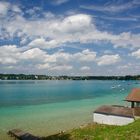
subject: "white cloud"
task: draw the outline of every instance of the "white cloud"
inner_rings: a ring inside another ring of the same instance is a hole
[[[31,15],[33,14],[35,18],[26,18],[21,14],[17,14],[21,12],[20,7],[16,5],[12,5],[7,2],[0,2],[0,13],[4,15],[5,18],[2,18],[0,24],[0,38],[3,39],[3,37],[10,39],[18,36],[21,40],[22,49],[20,49],[20,46],[10,45],[0,46],[0,63],[2,66],[6,66],[13,69],[20,64],[20,68],[26,66],[28,69],[33,67],[37,69],[44,70],[57,71],[57,70],[61,71],[66,70],[76,70],[75,66],[83,72],[88,69],[89,64],[97,63],[99,65],[111,65],[116,63],[120,61],[121,59],[120,55],[116,54],[117,55],[111,55],[115,52],[108,51],[104,51],[105,55],[99,57],[96,52],[88,49],[73,53],[63,52],[67,49],[65,47],[73,46],[77,43],[80,43],[76,46],[79,50],[79,44],[85,44],[99,42],[104,42],[111,43],[116,49],[119,47],[123,47],[131,49],[140,48],[140,33],[135,34],[130,32],[123,32],[119,34],[115,34],[104,31],[99,30],[96,26],[94,18],[90,15],[86,14],[74,14],[69,16],[55,15],[49,12],[43,13],[42,12],[43,18],[36,17],[36,13],[35,9],[40,10],[41,9],[36,8],[32,11],[28,11]],[[131,55],[137,58],[140,58],[140,50],[131,53]],[[54,51],[58,49],[55,49],[51,51],[49,49],[57,48],[56,47],[64,47],[63,51],[54,52]],[[10,8],[12,17],[8,16],[8,12]],[[51,52],[49,55],[49,50]],[[110,48],[107,49],[110,50]]]
[[[100,41],[104,41],[111,42],[114,46],[115,47],[127,47],[131,49],[132,48],[139,47],[140,42],[139,37],[140,39],[140,34],[133,34],[129,32],[125,32],[117,35],[113,34],[103,31],[98,30],[94,22],[94,20],[90,15],[84,14],[77,14],[65,17],[61,16],[57,16],[53,14],[48,13],[49,16],[47,16],[43,18],[37,19],[39,18],[31,19],[33,20],[26,19],[20,14],[15,16],[7,22],[6,18],[4,21],[3,20],[4,24],[2,24],[3,28],[5,28],[5,32],[1,33],[0,37],[7,36],[9,39],[9,36],[14,37],[12,36],[18,35],[18,37],[22,37],[22,41],[23,39],[28,37],[33,38],[29,44],[29,46],[36,47],[42,47],[48,49],[49,49],[62,46],[67,44],[68,43],[77,43],[75,42],[82,43],[90,43]],[[5,36],[4,33],[6,34]]]
[[[86,66],[84,66],[79,69],[82,71],[89,71],[90,69],[90,67]]]
[[[27,60],[30,60],[30,64],[32,61],[36,61],[34,62],[37,63],[44,61],[44,60],[46,57],[46,52],[43,51],[38,48],[35,48],[24,51],[21,49],[16,47],[18,46],[14,45],[3,45],[5,46],[1,46],[0,49],[0,64],[4,64],[2,65],[9,64],[17,64],[19,62],[21,63]]]
[[[60,43],[56,41],[58,40],[53,40],[47,41],[43,38],[38,38],[30,42],[28,46],[31,47],[37,47],[47,49],[51,49],[59,46]]]
[[[5,46],[1,46],[0,49],[0,60],[1,70],[4,68],[8,70],[14,70],[12,71],[18,70],[22,72],[22,70],[31,72],[31,70],[33,70],[41,72],[41,71],[46,72],[54,72],[54,73],[58,71],[62,74],[64,73],[62,72],[71,73],[77,73],[78,68],[80,70],[78,73],[91,75],[90,71],[92,69],[88,66],[95,66],[96,62],[98,66],[107,65],[111,65],[121,61],[121,57],[117,54],[113,55],[106,55],[100,56],[102,57],[97,56],[96,52],[87,49],[79,52],[73,53],[69,53],[62,51],[55,52],[50,54],[47,52],[38,48],[28,48],[28,50],[17,48],[17,46],[13,45],[7,45]],[[126,66],[121,66],[119,62],[116,67],[117,68],[121,70],[122,68],[126,68]],[[139,53],[133,53],[133,56],[139,55]],[[94,67],[95,68],[94,70],[96,74],[96,67]]]
[[[117,54],[115,55],[104,55],[97,59],[97,63],[99,66],[106,65],[111,65],[116,63],[120,61],[121,59],[119,55]]]
[[[140,45],[140,41],[139,37],[140,39],[140,34],[132,34],[129,32],[125,33],[122,33],[118,36],[119,37],[111,41],[114,45],[114,47],[127,47],[131,49],[135,48],[139,48],[140,47],[139,43]]]
[[[0,49],[0,64],[16,64],[17,63],[20,56],[19,48],[18,50],[17,47],[14,45],[3,45],[5,46],[1,46]]]
[[[82,52],[77,53],[73,55],[75,59],[76,60],[88,62],[92,62],[95,61],[96,57],[96,52],[92,51],[88,50],[90,49],[85,49],[87,50],[83,50]]]
[[[131,52],[133,53],[131,55],[139,59],[140,59],[140,49],[136,50],[138,51]]]
[[[87,49],[85,50],[84,50],[81,52],[74,53],[72,54],[64,52],[57,52],[50,55],[48,54],[44,60],[44,63],[40,65],[39,66],[40,69],[54,69],[54,65],[55,63],[55,67],[57,65],[66,65],[70,63],[75,64],[81,62],[95,62],[96,58],[96,52],[90,51]],[[52,66],[53,68],[49,68]]]
[[[69,65],[60,65],[52,67],[48,70],[59,71],[68,71],[73,69],[73,66]]]
[[[38,7],[34,7],[31,9],[29,9],[25,11],[25,12],[31,16],[36,17],[37,11],[39,13],[41,10],[42,9]]]
[[[43,51],[38,48],[35,48],[28,50],[22,53],[20,57],[22,58],[20,59],[28,59],[26,60],[33,59],[44,60],[46,57],[46,52]]]
[[[91,17],[89,15],[83,14],[76,14],[78,15],[74,15],[64,18],[64,19],[60,25],[61,25],[60,31],[65,32],[71,33],[80,32],[85,30],[85,27],[89,28],[91,25],[92,27],[91,22]]]
[[[111,2],[102,6],[96,5],[85,5],[87,6],[84,5],[79,6],[84,9],[93,10],[102,12],[106,12],[117,13],[125,11],[129,9],[131,9],[139,6],[139,4],[137,3],[133,0],[132,1],[124,3],[125,2],[121,3],[116,3],[118,2],[114,3]]]
[[[12,10],[14,12],[21,13],[22,12],[20,8],[16,5],[11,5],[11,9],[9,10]]]
[[[138,21],[139,19],[138,18],[134,16],[129,17],[125,17],[119,16],[121,17],[116,16],[118,17],[110,16],[105,16],[101,17],[101,18],[109,20],[113,20],[124,21]]]
[[[11,12],[21,13],[21,12],[20,8],[16,5],[11,4],[8,2],[1,1],[0,4],[0,17],[4,17],[7,16],[9,10],[13,11]]]
[[[44,69],[46,69],[50,71],[61,70],[67,71],[73,69],[73,65],[77,65],[77,64],[81,66],[80,70],[82,71],[86,71],[90,70],[90,67],[86,66],[85,67],[85,62],[91,64],[97,63],[99,66],[102,65],[111,65],[116,63],[120,61],[121,59],[119,55],[118,54],[114,55],[104,55],[100,57],[98,57],[96,56],[96,52],[88,50],[89,49],[84,50],[80,52],[74,53],[67,53],[62,51],[54,52],[53,54],[49,54],[45,51],[42,50],[38,48],[28,48],[28,50],[21,49],[14,45],[5,46],[1,46],[0,49],[0,63],[3,65],[10,65],[12,69],[16,68],[17,65],[21,65],[24,67],[28,67],[30,68],[32,64],[32,67],[43,70]],[[30,63],[25,63],[28,62]]]
[[[77,64],[84,61],[85,62],[95,62],[96,56],[96,52],[91,51],[87,49],[80,52],[74,53],[68,53],[61,51],[55,52],[51,54],[49,54],[45,51],[38,48],[28,48],[28,50],[27,50],[24,48],[19,48],[15,45],[6,45],[0,47],[0,64],[4,66],[10,66],[11,69],[15,69],[18,67],[25,67],[30,69],[31,67],[34,68],[39,69],[41,70],[46,69],[50,71],[62,71],[68,71],[73,69],[73,65]],[[88,70],[90,68],[86,67],[81,68],[84,70]],[[82,65],[82,64],[83,63],[79,64]]]
[[[0,2],[0,16],[5,16],[7,13],[9,9],[10,4],[7,2]]]
[[[40,38],[36,39],[32,41],[27,45],[30,47],[46,47],[46,42],[44,38]]]
[[[42,38],[49,38],[51,39],[47,42],[45,43],[50,44],[62,44],[70,42],[82,42],[82,39],[84,42],[89,39],[87,38],[90,35],[88,34],[87,33],[92,29],[93,31],[95,27],[94,26],[91,22],[91,17],[88,15],[83,14],[79,14],[77,15],[69,16],[65,18],[58,17],[58,18],[54,16],[54,18],[48,20],[47,18],[42,19],[38,20],[28,20],[21,16],[22,15],[17,15],[10,21],[5,23],[5,25],[4,25],[8,33],[12,36],[16,33],[20,31],[21,33],[31,37],[31,36],[36,37],[40,36]],[[87,36],[86,38],[82,37],[84,34],[84,36],[87,34]]]
[[[44,63],[46,64],[40,64],[36,65],[36,68],[41,70],[44,69],[49,69],[50,67],[49,63]]]
[[[51,3],[54,5],[60,5],[69,1],[70,0],[51,0]]]

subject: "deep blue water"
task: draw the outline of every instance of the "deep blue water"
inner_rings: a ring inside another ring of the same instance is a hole
[[[61,102],[65,102],[73,100],[89,99],[93,98],[102,97],[111,94],[115,94],[119,96],[119,94],[128,93],[134,87],[139,87],[139,85],[137,81],[97,81],[99,80],[91,81],[52,81],[48,80],[50,81],[0,81],[0,107],[7,106],[14,106],[40,104],[54,103]],[[116,86],[116,88],[112,89],[113,86]]]

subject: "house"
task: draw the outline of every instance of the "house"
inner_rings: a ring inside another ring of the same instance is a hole
[[[134,117],[140,117],[140,88],[134,88],[131,93],[127,96],[125,100],[126,100],[126,101],[131,103],[131,109],[132,107]]]
[[[140,107],[140,88],[134,88],[131,93],[127,96],[125,100],[129,102],[131,102],[131,108]]]
[[[102,124],[117,125],[123,125],[133,122],[134,120],[132,109],[128,107],[118,106],[108,106],[104,105],[106,106],[102,106],[97,109],[94,111],[93,118],[94,122],[96,122]]]
[[[98,108],[93,112],[93,121],[97,123],[103,124],[116,125],[124,125],[128,124],[132,122],[138,117],[140,117],[140,88],[136,88],[134,89],[133,89],[131,93],[127,96],[125,100],[126,100],[126,101],[131,103],[131,106],[129,107],[120,106],[116,105],[105,105]]]

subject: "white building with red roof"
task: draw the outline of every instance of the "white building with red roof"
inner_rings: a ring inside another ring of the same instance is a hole
[[[93,121],[97,123],[103,124],[116,125],[125,125],[130,123],[134,121],[136,117],[140,117],[140,88],[137,88],[133,89],[131,93],[127,96],[125,100],[129,102],[131,102],[131,106],[129,107],[120,106],[112,105],[113,106],[105,105],[100,107],[95,110],[93,114]]]

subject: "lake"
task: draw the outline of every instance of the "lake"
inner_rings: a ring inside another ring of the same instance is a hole
[[[140,81],[115,81],[117,80],[109,81],[94,80],[88,81],[82,81],[62,80],[58,81],[52,80],[53,81],[48,80],[44,81],[34,81],[30,80],[26,81],[7,81],[9,80],[3,81],[1,79],[0,84],[0,139],[5,140],[10,140],[6,133],[9,129],[18,128],[29,132],[35,135],[44,136],[57,133],[63,130],[67,130],[78,127],[83,124],[92,122],[92,113],[98,106],[106,104],[110,104],[129,105],[128,103],[124,101],[125,98],[132,89],[136,87],[140,87]]]

